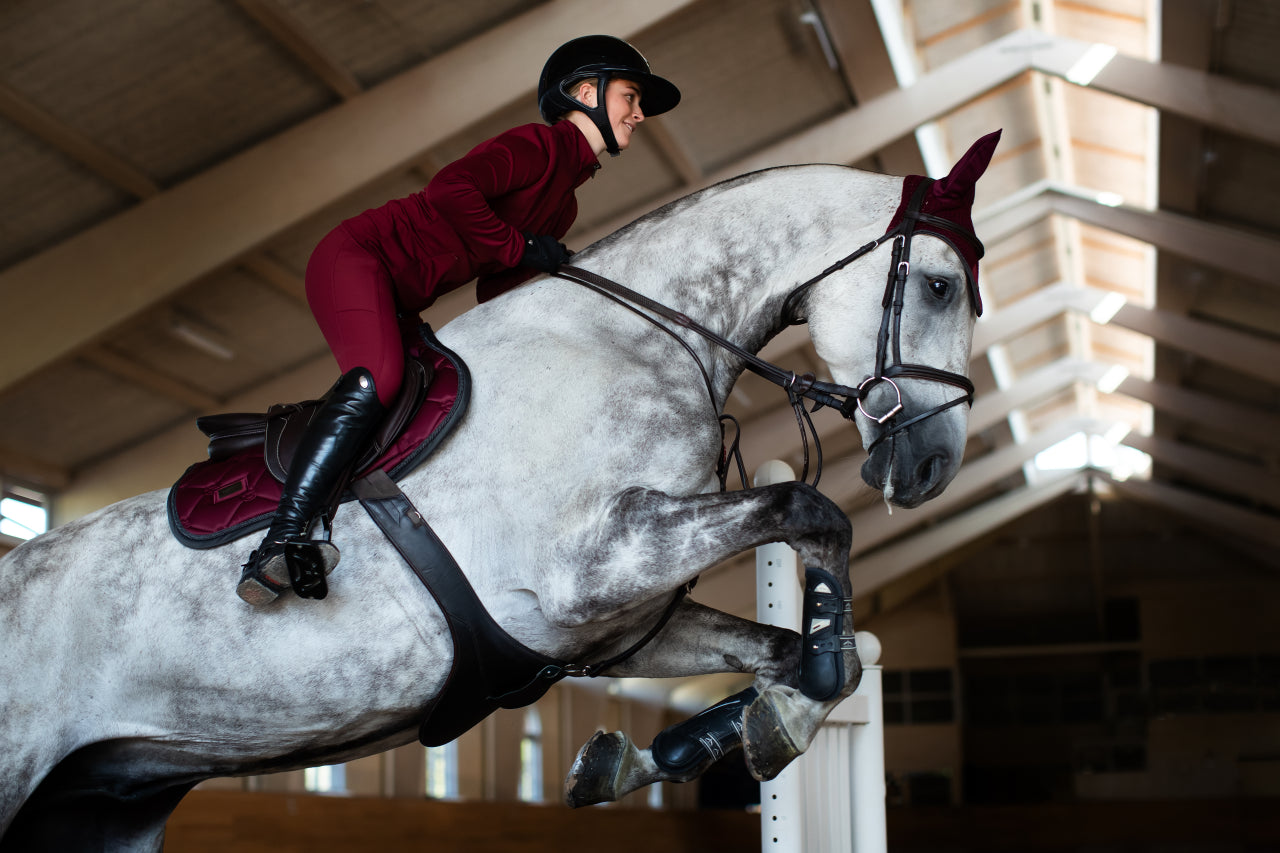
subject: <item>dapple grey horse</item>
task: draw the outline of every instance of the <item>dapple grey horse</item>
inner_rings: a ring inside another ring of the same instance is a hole
[[[163,490],[117,503],[22,544],[0,564],[0,849],[160,850],[166,817],[194,783],[215,776],[258,774],[349,760],[412,742],[426,702],[441,689],[450,670],[452,644],[439,607],[357,503],[343,504],[333,526],[343,554],[323,601],[286,597],[262,609],[249,607],[234,594],[234,579],[254,542],[247,538],[213,550],[189,551],[169,534]],[[849,521],[835,504],[803,482],[721,492],[715,473],[723,450],[719,415],[746,362],[742,355],[644,308],[629,311],[580,283],[545,276],[469,311],[440,330],[440,340],[467,361],[474,385],[468,414],[435,453],[400,484],[460,564],[483,605],[511,637],[543,654],[570,661],[606,661],[650,631],[680,589],[710,566],[763,543],[785,541],[848,595]],[[878,418],[846,406],[871,452],[862,476],[898,504],[911,507],[940,493],[960,465],[968,415],[955,386],[909,370],[888,381],[903,359],[953,377],[966,373],[976,308],[976,259],[945,226],[969,217],[974,182],[992,156],[989,137],[931,190],[952,207],[909,242],[909,256],[893,259],[903,240],[880,240],[902,214],[904,179],[835,166],[784,167],[741,176],[668,205],[577,254],[572,263],[677,311],[750,354],[758,351],[796,316],[804,317],[834,386]],[[840,680],[819,700],[798,687],[802,648],[797,634],[747,621],[684,599],[652,640],[608,675],[666,677],[718,672],[754,673],[754,691],[735,722],[752,773],[770,779],[804,750],[828,712],[855,688],[862,670],[850,641],[831,652]],[[648,782],[688,775],[663,770],[650,754],[616,733],[589,743],[569,780],[570,802],[609,800]],[[884,295],[891,266],[901,282],[896,299]],[[880,424],[898,393],[904,411]],[[860,245],[862,258],[840,265]]]

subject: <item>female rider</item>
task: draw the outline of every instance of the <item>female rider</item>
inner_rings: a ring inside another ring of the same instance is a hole
[[[651,73],[644,57],[626,42],[609,36],[588,36],[568,41],[551,55],[539,77],[538,106],[547,125],[522,125],[481,144],[460,159],[440,170],[423,191],[345,220],[320,241],[309,260],[305,278],[308,303],[343,373],[307,427],[287,476],[281,501],[263,542],[248,558],[236,592],[254,606],[268,603],[291,586],[302,597],[323,598],[327,593],[325,575],[338,562],[338,548],[307,533],[400,389],[404,371],[405,337],[417,330],[418,314],[442,295],[478,277],[479,301],[491,299],[539,272],[552,272],[569,257],[560,241],[577,217],[575,190],[600,168],[599,155],[606,150],[615,157],[630,145],[632,135],[644,118],[671,110],[681,98],[677,87]]]

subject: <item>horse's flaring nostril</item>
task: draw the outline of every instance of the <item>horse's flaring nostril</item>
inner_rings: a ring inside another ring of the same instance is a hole
[[[926,492],[932,488],[944,467],[944,460],[940,455],[934,454],[925,459],[916,469],[916,483],[922,492]]]

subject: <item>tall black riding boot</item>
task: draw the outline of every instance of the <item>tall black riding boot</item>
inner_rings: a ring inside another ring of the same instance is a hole
[[[342,376],[325,397],[304,434],[289,469],[279,506],[262,544],[250,555],[237,588],[238,595],[248,603],[261,606],[275,600],[283,590],[293,587],[300,597],[323,598],[327,593],[326,575],[338,563],[338,550],[331,543],[313,540],[307,535],[314,520],[328,507],[341,483],[386,412],[378,398],[371,373],[363,368],[354,368]]]

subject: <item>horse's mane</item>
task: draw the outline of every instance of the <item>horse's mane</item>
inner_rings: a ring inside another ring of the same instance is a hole
[[[625,240],[635,229],[651,227],[681,215],[686,209],[702,203],[713,197],[784,173],[823,167],[846,169],[852,171],[858,170],[836,164],[793,164],[763,168],[747,172],[721,180],[666,203],[620,227],[583,250],[607,249],[620,240]]]

